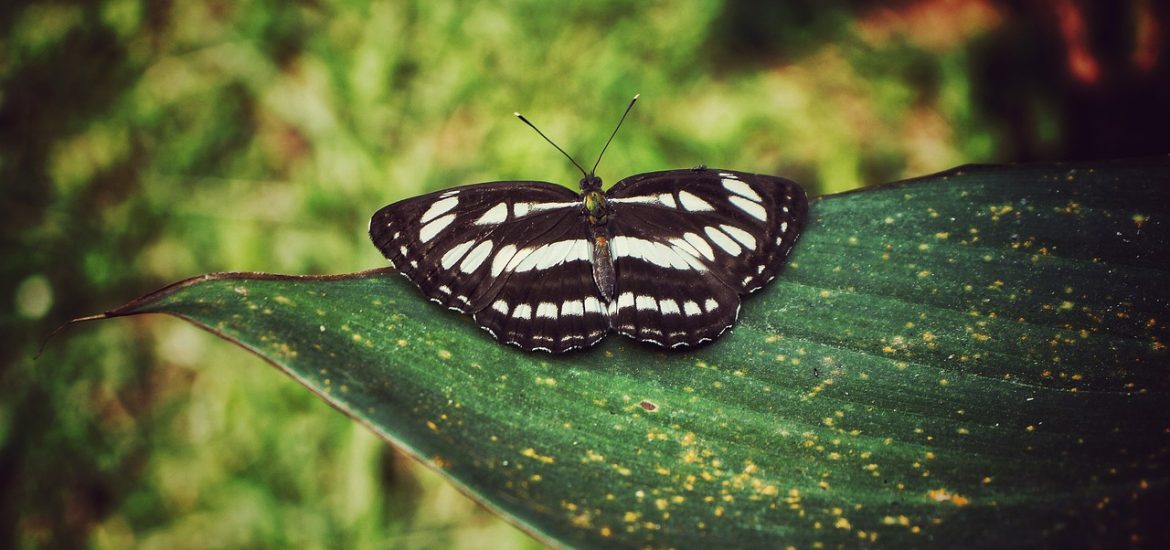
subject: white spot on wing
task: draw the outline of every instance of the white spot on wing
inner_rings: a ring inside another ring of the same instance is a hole
[[[634,296],[632,292],[625,292],[620,295],[615,303],[616,303],[617,309],[623,309],[635,306],[635,300]]]
[[[705,230],[706,235],[718,246],[730,255],[735,256],[739,255],[742,249],[738,244],[727,235],[715,227],[707,226]]]
[[[679,201],[686,210],[694,212],[701,211],[713,211],[714,209],[711,205],[702,199],[695,195],[686,191],[680,191],[678,195],[679,197]]]
[[[445,294],[450,295],[451,291],[449,287],[445,285],[438,286],[438,290],[444,293]]]
[[[658,307],[657,301],[654,297],[646,295],[638,295],[635,300],[635,305],[638,310],[657,311]]]
[[[724,188],[731,192],[751,200],[757,203],[762,203],[762,198],[746,183],[737,179],[727,178],[723,178],[722,183]]]
[[[502,223],[507,220],[507,203],[501,202],[489,209],[474,222],[477,225],[494,225]]]
[[[444,269],[451,269],[471,248],[475,244],[475,240],[469,240],[452,248],[441,257],[440,263]]]
[[[670,208],[677,208],[677,204],[672,193],[661,193],[657,195],[642,195],[611,199],[613,202],[621,204],[645,204],[665,207]]]
[[[460,270],[468,274],[472,273],[484,263],[492,251],[493,243],[490,239],[476,246],[464,259],[460,265]]]
[[[425,244],[441,231],[447,227],[455,218],[455,214],[449,214],[433,220],[422,227],[419,234],[419,240]]]
[[[787,233],[788,224],[786,221],[780,223],[780,229],[781,233]]]
[[[457,205],[459,201],[458,197],[452,196],[450,197],[441,199],[432,204],[430,208],[423,214],[419,221],[420,223],[425,224],[431,220],[449,211]]]
[[[706,270],[705,266],[693,259],[689,254],[678,249],[659,242],[631,237],[618,236],[613,238],[612,242],[614,258],[629,257],[637,258],[661,267],[666,267],[674,269],[694,269],[702,271]]]
[[[709,312],[713,311],[719,307],[718,303],[713,299],[709,298],[705,301],[704,306],[705,310],[709,313]]]
[[[714,251],[707,241],[697,234],[688,232],[684,235],[684,239],[705,257],[709,260],[714,260]]]
[[[516,253],[517,249],[515,245],[509,244],[500,248],[493,259],[491,269],[491,273],[494,278],[500,275],[500,274],[508,264]]]
[[[683,310],[687,316],[698,316],[702,314],[702,311],[699,306],[697,302],[689,300],[684,303]]]
[[[588,241],[584,239],[574,239],[554,242],[534,248],[520,250],[505,269],[510,271],[523,272],[535,269],[544,270],[568,261],[584,261],[590,259]]]
[[[676,315],[680,314],[680,310],[677,303],[672,299],[664,299],[659,302],[659,309],[663,315],[672,314]]]
[[[520,319],[531,319],[532,314],[532,310],[530,304],[520,304],[513,309],[512,317]]]
[[[579,202],[547,203],[531,203],[533,202],[523,203],[519,202],[513,204],[513,215],[518,218],[525,216],[531,213],[564,208],[575,208],[579,206]]]
[[[720,227],[723,231],[742,244],[749,250],[755,250],[757,242],[755,238],[749,233],[737,227],[728,225],[721,225]]]
[[[574,301],[567,301],[561,304],[560,316],[583,316],[585,310],[583,300],[576,300]]]
[[[767,214],[765,209],[758,203],[749,200],[739,196],[731,196],[728,200],[733,204],[753,217],[765,222],[767,221]]]
[[[507,303],[503,300],[497,300],[491,305],[492,309],[506,316],[509,312],[509,307]]]
[[[585,298],[584,303],[584,310],[589,313],[600,314],[604,313],[601,303],[598,299],[592,296],[590,296]]]
[[[541,317],[554,320],[558,319],[558,309],[556,304],[551,302],[541,302],[536,309],[536,317]]]

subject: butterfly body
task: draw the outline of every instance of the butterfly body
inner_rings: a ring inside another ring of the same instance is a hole
[[[530,350],[557,352],[594,345],[612,330],[639,340],[674,349],[712,341],[735,323],[742,296],[755,291],[776,276],[805,224],[807,199],[801,187],[784,178],[700,167],[642,174],[624,179],[603,193],[601,180],[591,174],[580,180],[581,194],[547,182],[496,182],[459,187],[390,204],[371,218],[370,237],[381,252],[432,301],[473,316],[477,324],[502,341]]]

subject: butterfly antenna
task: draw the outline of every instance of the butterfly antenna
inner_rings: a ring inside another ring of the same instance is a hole
[[[517,112],[513,114],[530,127],[549,143],[559,151],[575,166],[582,172],[583,176],[588,176],[584,169],[566,152],[542,132],[532,123],[521,114]]]
[[[640,96],[640,94],[636,94],[632,99],[602,150],[593,168],[590,172],[590,174],[594,174],[605,152],[630,111]]]

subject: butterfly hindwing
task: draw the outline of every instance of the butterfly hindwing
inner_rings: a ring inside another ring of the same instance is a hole
[[[751,293],[770,281],[780,270],[807,218],[807,200],[801,187],[783,178],[723,170],[699,168],[642,174],[620,181],[608,193],[612,210],[609,223],[617,282],[614,302],[610,304],[611,324],[625,335],[670,347],[695,345],[712,340],[734,323],[740,306],[739,296]]]
[[[609,329],[609,320],[595,283],[589,261],[567,261],[546,269],[511,273],[491,303],[474,314],[475,321],[501,341],[531,350],[537,349],[557,353],[571,349],[591,346],[604,338]],[[559,251],[550,261],[561,255]]]
[[[739,309],[739,295],[709,272],[668,275],[646,267],[627,257],[616,260],[617,281],[614,300],[609,304],[610,322],[617,332],[638,340],[672,348],[692,346],[713,340],[734,323]]]

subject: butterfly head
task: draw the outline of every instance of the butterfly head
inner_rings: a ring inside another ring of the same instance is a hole
[[[584,176],[579,183],[582,193],[585,194],[596,191],[600,191],[602,187],[602,180],[597,176],[591,173]]]

